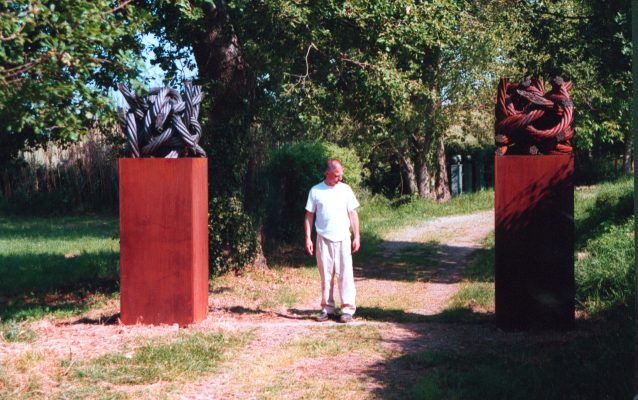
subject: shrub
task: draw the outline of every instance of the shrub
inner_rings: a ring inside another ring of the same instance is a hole
[[[310,188],[322,180],[325,172],[325,160],[332,158],[340,159],[344,167],[344,182],[352,186],[355,191],[359,188],[362,179],[363,169],[361,163],[353,150],[342,148],[330,143],[320,142],[300,142],[292,144],[288,144],[273,152],[263,171],[263,180],[265,187],[265,200],[262,211],[266,244],[269,249],[276,247],[274,243],[294,243],[303,240],[303,224],[304,210]]]
[[[248,264],[253,261],[259,250],[259,245],[252,219],[244,212],[241,199],[237,197],[222,198],[218,197],[212,197],[209,203],[209,260],[211,275],[218,275],[230,271],[238,271]]]

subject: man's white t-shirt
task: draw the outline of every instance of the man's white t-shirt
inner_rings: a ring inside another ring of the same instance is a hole
[[[349,212],[356,209],[360,206],[350,186],[341,182],[333,186],[329,186],[324,181],[311,188],[305,210],[316,214],[315,226],[317,233],[326,239],[337,242],[350,238],[350,225]]]

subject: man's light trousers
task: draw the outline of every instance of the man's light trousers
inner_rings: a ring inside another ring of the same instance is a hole
[[[322,293],[321,308],[331,314],[335,312],[334,288],[336,280],[341,298],[341,307],[342,313],[353,315],[356,309],[355,301],[356,293],[354,280],[350,238],[347,238],[342,241],[336,242],[331,241],[317,234],[316,247],[316,257],[321,279],[321,285]]]

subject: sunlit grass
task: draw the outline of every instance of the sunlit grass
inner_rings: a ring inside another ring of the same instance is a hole
[[[118,227],[116,218],[105,216],[85,216],[81,217],[58,217],[46,218],[24,217],[0,217],[0,302],[0,319],[4,321],[42,318],[48,316],[63,317],[80,313],[94,307],[99,307],[112,298],[112,294],[117,291],[119,279],[119,244],[116,238]]]
[[[138,398],[143,395],[147,385],[161,382],[163,387],[171,383],[192,381],[219,370],[221,364],[237,355],[237,352],[249,343],[253,336],[251,332],[231,333],[183,333],[173,337],[165,337],[151,340],[145,339],[142,346],[128,351],[109,353],[94,359],[81,361],[63,360],[59,368],[64,371],[60,384],[61,389],[60,398],[87,396],[84,398],[100,398],[108,394],[108,398]],[[140,391],[135,396],[128,396],[134,390]]]

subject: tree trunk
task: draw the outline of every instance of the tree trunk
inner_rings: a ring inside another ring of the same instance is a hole
[[[623,163],[623,173],[627,176],[631,175],[632,169],[632,151],[633,143],[631,130],[628,130],[625,136],[624,140]]]
[[[242,53],[238,38],[230,20],[225,0],[215,0],[214,5],[206,4],[201,7],[204,14],[202,31],[193,38],[193,52],[206,93],[211,101],[208,113],[207,135],[203,136],[204,146],[209,159],[209,191],[211,197],[227,197],[241,195],[244,211],[250,208],[245,199],[252,197],[250,191],[252,187],[246,180],[254,175],[255,163],[251,163],[251,149],[256,148],[251,144],[250,131],[253,116],[251,108],[255,96],[256,78]],[[253,265],[268,267],[263,252],[263,246],[259,246]],[[258,242],[262,238],[258,233]]]
[[[451,197],[449,187],[449,183],[447,171],[447,167],[444,144],[443,137],[439,137],[437,141],[436,156],[437,166],[437,170],[435,184],[435,194],[437,200],[443,202],[448,201]]]
[[[431,196],[430,185],[430,174],[429,169],[427,165],[427,160],[421,157],[417,161],[417,179],[418,191],[419,197],[424,198],[428,198]]]
[[[409,156],[402,154],[398,154],[401,163],[402,169],[403,180],[407,186],[407,194],[417,194],[418,190],[417,181],[413,163]]]
[[[415,164],[416,168],[418,192],[419,197],[424,198],[428,198],[432,196],[430,185],[431,175],[428,165],[428,155],[430,151],[431,141],[431,136],[420,135],[421,130],[418,130],[414,133],[412,142],[415,149],[416,157]]]
[[[193,52],[200,74],[208,83],[212,83],[210,93],[213,99],[211,111],[212,123],[219,122],[227,122],[234,119],[251,105],[255,94],[256,78],[242,54],[238,39],[228,15],[225,1],[215,1],[215,6],[209,5],[203,6],[204,16],[204,30],[193,40]]]

